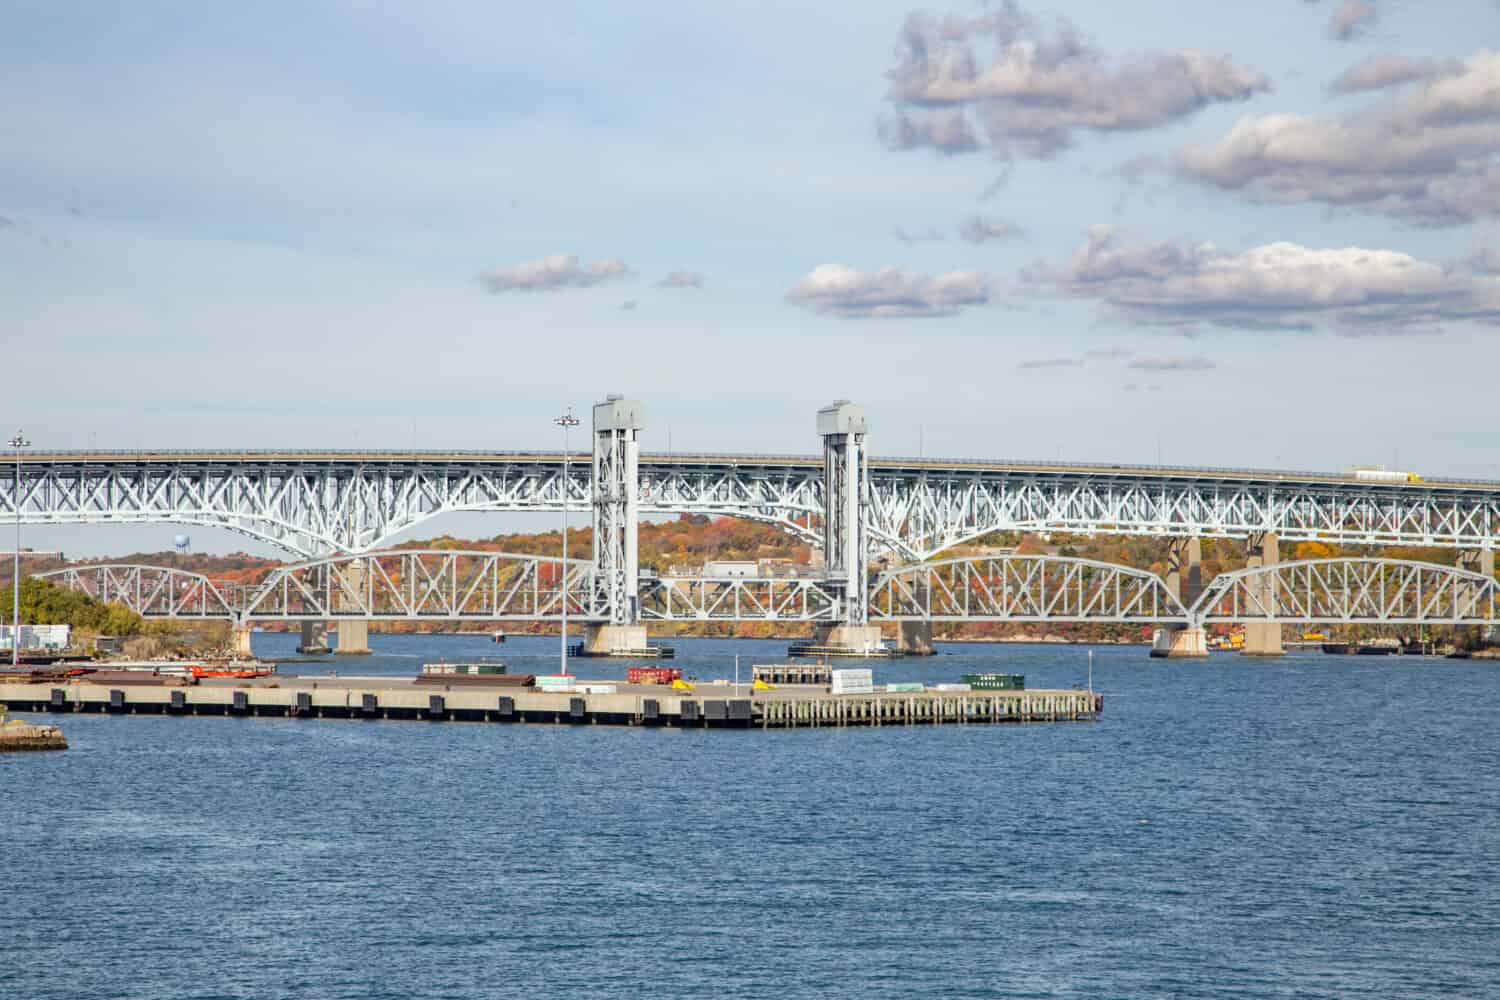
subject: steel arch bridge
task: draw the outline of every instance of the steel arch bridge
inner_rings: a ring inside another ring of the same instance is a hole
[[[587,561],[505,553],[453,550],[398,550],[331,557],[276,569],[252,590],[238,614],[243,620],[408,620],[412,619],[522,621],[560,619],[566,601],[568,616],[583,622],[608,620],[594,565]]]
[[[36,578],[51,581],[100,601],[120,604],[145,617],[180,618],[233,618],[237,616],[235,603],[219,586],[203,575],[166,567],[131,564],[109,564],[67,568],[35,574]]]
[[[1496,578],[1444,565],[1389,559],[1336,558],[1283,563],[1221,574],[1210,582],[1188,613],[1194,624],[1225,622],[1278,621],[1314,624],[1494,624],[1500,595]]]
[[[1361,483],[1353,475],[965,460],[868,458],[861,516],[870,549],[893,551],[909,562],[922,561],[956,544],[999,530],[1241,538],[1270,531],[1285,540],[1318,540],[1339,544],[1486,548],[1500,539],[1500,482]],[[278,546],[303,558],[377,550],[399,532],[452,512],[561,512],[565,495],[572,511],[592,510],[596,497],[590,464],[580,456],[565,479],[560,453],[207,452],[89,453],[25,455],[19,493],[10,477],[0,476],[0,521],[20,514],[23,524],[168,523],[226,528]],[[775,524],[805,540],[821,544],[826,491],[824,462],[812,456],[645,455],[639,459],[638,510],[642,515],[688,513],[733,516]]]
[[[1162,579],[1149,571],[1070,557],[1004,554],[937,561],[894,569],[875,578],[866,594],[870,622],[1052,622],[1184,625],[1259,622],[1395,625],[1492,625],[1500,618],[1500,580],[1450,566],[1375,558],[1348,558],[1282,563],[1218,575],[1191,607],[1184,607]],[[603,591],[591,562],[524,555],[448,550],[400,550],[323,559],[276,569],[257,584],[235,591],[196,574],[159,567],[118,565],[69,568],[38,575],[102,600],[117,601],[146,617],[324,621],[341,619],[526,621],[559,619],[566,598],[569,617],[586,623],[608,620]],[[820,578],[646,578],[640,583],[646,621],[738,621],[837,622],[837,594]]]
[[[888,571],[876,579],[868,596],[870,621],[1017,621],[1186,622],[1189,613],[1161,577],[1149,571],[1078,558],[1006,553],[996,555],[947,559]]]

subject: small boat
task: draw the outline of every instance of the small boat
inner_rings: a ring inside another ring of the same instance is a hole
[[[506,640],[506,635],[504,631],[498,630],[492,633],[492,640],[496,643],[504,643]]]
[[[1350,643],[1344,642],[1325,642],[1321,644],[1321,651],[1326,654],[1343,655],[1351,654],[1353,650]]]

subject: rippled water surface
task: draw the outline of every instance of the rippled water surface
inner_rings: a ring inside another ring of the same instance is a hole
[[[0,996],[17,998],[667,996],[1496,997],[1500,988],[1500,744],[1493,728],[1500,663],[1301,655],[1264,663],[1225,654],[1197,663],[1150,661],[1142,648],[1100,648],[1094,682],[1107,696],[1099,724],[732,732],[529,725],[62,716],[70,752],[0,756],[0,823],[6,884],[0,896]],[[947,680],[976,667],[1024,672],[1029,686],[1069,686],[1087,677],[1083,647],[944,646],[939,657],[877,665],[877,680]],[[519,638],[499,648],[478,637],[375,637],[376,657],[284,666],[305,672],[411,673],[422,660],[502,652],[517,670],[551,670],[552,640]],[[680,665],[706,679],[782,658],[785,643],[679,641]],[[258,653],[288,653],[292,637],[256,635]],[[579,673],[618,676],[621,664],[591,661]]]

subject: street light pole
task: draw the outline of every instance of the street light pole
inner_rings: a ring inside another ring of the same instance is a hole
[[[12,666],[16,670],[19,666],[20,628],[20,571],[21,529],[21,459],[22,449],[29,447],[31,443],[25,439],[20,429],[8,443],[15,453],[15,474],[14,491],[15,521],[15,538],[12,587],[13,595]]]
[[[568,568],[568,499],[570,468],[570,429],[580,424],[570,408],[552,421],[558,426],[562,427],[564,434],[563,473],[561,484],[563,518],[562,525],[562,542],[563,558],[559,578],[560,599],[562,608],[560,673],[566,676],[568,668],[568,606],[566,593]]]

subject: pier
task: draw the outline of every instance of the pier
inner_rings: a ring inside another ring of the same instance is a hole
[[[833,694],[820,685],[795,685],[760,691],[748,685],[699,684],[690,692],[659,685],[582,681],[574,691],[554,691],[514,685],[432,684],[405,678],[341,677],[279,677],[263,682],[204,681],[197,684],[124,683],[118,682],[12,683],[0,686],[0,699],[14,712],[85,712],[105,714],[488,722],[761,729],[861,726],[1028,723],[1096,720],[1102,711],[1102,695],[1084,690],[981,691],[932,689]]]

